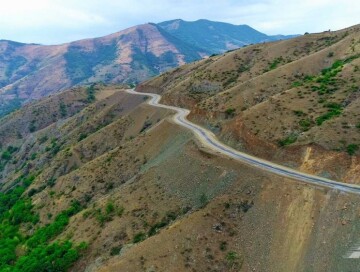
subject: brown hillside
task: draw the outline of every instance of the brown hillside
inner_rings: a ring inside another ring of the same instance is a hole
[[[179,105],[192,110],[191,119],[213,130],[224,141],[238,149],[309,172],[357,184],[360,180],[358,164],[360,130],[359,107],[360,75],[359,71],[360,59],[360,25],[335,32],[328,32],[306,35],[289,40],[254,45],[180,67],[139,85],[138,90],[162,93],[164,103]]]
[[[106,36],[98,38],[81,40],[66,44],[48,46],[29,44],[24,44],[8,41],[0,41],[0,116],[25,101],[41,98],[58,91],[67,89],[76,85],[98,82],[139,82],[169,69],[200,58],[207,53],[203,50],[194,48],[171,35],[155,24],[150,23],[137,26]]]
[[[357,228],[359,224],[357,196],[318,187],[314,187],[266,173],[202,149],[190,132],[170,122],[170,112],[145,105],[143,97],[123,93],[120,86],[94,85],[92,94],[89,88],[78,88],[52,96],[43,101],[33,103],[1,120],[0,133],[7,144],[3,144],[2,150],[11,150],[11,159],[5,162],[1,177],[2,191],[6,191],[25,176],[33,175],[35,179],[22,197],[30,196],[34,209],[40,216],[40,223],[23,225],[22,232],[29,235],[45,224],[53,222],[59,213],[67,209],[76,201],[82,207],[81,211],[71,216],[69,225],[52,240],[70,240],[75,244],[85,241],[89,246],[69,271],[255,271],[335,271],[342,269],[355,270],[357,263],[342,258],[357,240]],[[23,127],[23,119],[32,114],[39,116],[36,131],[24,130],[21,138],[14,139],[10,127]],[[56,106],[61,100],[69,111],[63,117]],[[23,246],[18,249],[19,255],[27,248]],[[79,104],[78,109],[70,107]]]

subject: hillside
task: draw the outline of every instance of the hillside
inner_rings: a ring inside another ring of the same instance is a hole
[[[256,30],[247,25],[235,25],[227,23],[217,22],[202,19],[192,22],[186,21],[179,19],[159,23],[158,25],[174,36],[188,43],[208,51],[211,54],[216,54],[235,49],[251,44],[291,38],[297,35],[292,35],[286,36],[282,35],[272,36],[267,35]]]
[[[248,27],[244,30],[240,27],[207,21],[206,24],[226,27],[216,27],[216,37],[211,29],[203,25],[203,21],[188,23],[182,21],[181,25],[186,24],[192,27],[180,28],[175,31],[167,27],[168,23],[162,23],[158,25],[151,23],[135,26],[110,35],[98,38],[77,41],[66,44],[46,46],[35,44],[24,44],[0,39],[0,117],[19,107],[25,102],[43,97],[58,91],[67,89],[73,86],[96,82],[117,83],[129,83],[140,82],[175,67],[200,59],[213,53],[218,53],[228,49],[242,46],[247,43],[254,43],[268,40],[267,36]],[[223,31],[231,45],[224,45],[224,37],[218,34]],[[211,44],[217,45],[210,46],[207,36],[211,38]],[[275,39],[284,38],[279,36]],[[237,31],[232,31],[233,27]]]
[[[192,110],[191,119],[211,129],[225,142],[240,150],[308,172],[352,183],[359,183],[360,175],[358,170],[360,150],[359,109],[360,79],[359,75],[360,55],[360,27],[358,25],[338,32],[328,32],[306,35],[289,40],[254,45],[180,67],[139,85],[137,90],[162,93],[164,103],[181,106]]]
[[[32,45],[20,44],[8,41],[0,41],[0,88],[1,114],[5,113],[24,101],[38,99],[54,92],[68,88],[75,85],[101,81],[106,82],[135,82],[143,80],[170,68],[198,59],[205,53],[188,45],[165,32],[154,24],[147,24],[130,28],[111,35],[99,38],[77,41],[72,43],[52,46]]]
[[[344,269],[355,271],[358,264],[342,257],[357,240],[359,218],[357,210],[358,196],[308,185],[267,173],[213,153],[203,148],[189,131],[172,123],[169,117],[171,112],[146,105],[143,97],[124,93],[121,86],[98,84],[69,90],[30,104],[0,120],[1,149],[0,238],[0,271],[153,271],[309,271],[337,271]]]

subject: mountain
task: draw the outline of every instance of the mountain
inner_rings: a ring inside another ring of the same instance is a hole
[[[221,53],[251,44],[271,41],[292,38],[297,35],[284,36],[284,35],[269,36],[254,29],[247,25],[235,25],[227,23],[210,21],[203,19],[192,22],[184,21],[180,19],[173,20],[160,23],[158,25],[174,36],[188,43],[204,49],[213,54]]]
[[[99,38],[83,40],[61,45],[49,46],[20,44],[8,41],[0,41],[0,99],[2,105],[0,114],[4,114],[24,101],[40,98],[57,91],[65,89],[75,85],[101,81],[108,82],[129,82],[140,81],[170,68],[199,59],[206,53],[202,50],[194,48],[172,36],[154,24],[146,24],[127,29],[114,34]]]
[[[127,83],[140,82],[167,70],[192,61],[198,60],[213,53],[218,53],[227,49],[227,45],[220,46],[224,42],[215,40],[224,40],[224,36],[219,35],[215,38],[212,29],[203,26],[204,21],[189,23],[181,21],[181,25],[186,24],[185,28],[181,27],[179,30],[181,35],[171,29],[170,24],[165,22],[158,25],[151,23],[137,26],[103,37],[72,42],[67,44],[48,46],[33,44],[24,44],[4,40],[0,40],[0,116],[5,114],[17,108],[23,103],[27,101],[40,98],[52,93],[69,88],[76,85],[87,84],[100,81],[110,83]],[[267,36],[246,26],[246,30],[234,31],[227,30],[226,38],[233,43],[229,48],[241,46],[249,42],[267,41]],[[212,23],[217,28],[217,32],[227,29],[232,29],[230,24]],[[213,43],[220,44],[216,47],[207,46],[208,35]],[[193,41],[194,35],[198,35],[197,42]],[[195,33],[191,28],[198,24]],[[238,38],[245,43],[237,43]],[[242,40],[241,35],[247,36]],[[232,26],[237,29],[242,27]],[[205,24],[211,24],[209,20]],[[217,25],[226,26],[221,28]],[[186,25],[190,23],[192,27]]]
[[[173,111],[148,105],[144,97],[123,92],[127,86],[98,83],[74,87],[31,102],[0,119],[0,271],[171,271],[357,271],[358,263],[343,257],[357,244],[359,223],[358,194],[306,183],[273,174],[261,168],[256,168],[210,150],[187,129],[172,122]],[[221,141],[245,152],[303,171],[354,184],[359,184],[360,97],[359,93],[360,29],[359,25],[344,30],[305,35],[294,39],[253,45],[178,67],[137,85],[137,90],[163,94],[162,103],[185,107],[191,110],[190,120],[213,131]],[[9,44],[17,50],[27,45]]]
[[[359,223],[357,209],[349,208],[357,204],[358,196],[296,182],[246,165],[214,153],[202,147],[188,130],[172,123],[169,119],[173,112],[148,106],[142,97],[126,94],[121,86],[97,84],[89,87],[77,87],[28,104],[0,120],[1,157],[0,180],[0,212],[1,246],[0,271],[41,271],[45,266],[47,270],[68,271],[185,271],[189,269],[201,271],[236,271],[249,267],[258,271],[307,271],[309,267],[319,271],[339,271],[340,268],[355,272],[357,264],[342,257],[355,242],[358,234],[354,225]],[[267,257],[259,263],[259,255]]]
[[[226,143],[236,148],[263,158],[283,164],[298,167],[304,171],[351,183],[357,183],[360,179],[357,162],[360,154],[360,121],[359,117],[360,101],[360,79],[359,75],[360,59],[360,25],[343,30],[304,35],[293,39],[249,46],[218,56],[214,56],[201,61],[182,66],[141,84],[136,88],[140,91],[156,92],[162,94],[164,103],[192,109],[191,120],[211,129]]]

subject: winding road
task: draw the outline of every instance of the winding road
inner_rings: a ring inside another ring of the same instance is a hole
[[[360,194],[360,186],[351,184],[344,183],[313,175],[305,173],[280,165],[261,159],[234,149],[220,142],[212,132],[187,120],[186,116],[191,112],[187,109],[160,104],[161,96],[157,94],[149,93],[140,93],[133,90],[135,89],[129,89],[125,91],[130,94],[147,96],[152,98],[146,102],[150,105],[161,108],[169,109],[175,111],[176,113],[173,117],[173,122],[189,129],[194,133],[204,146],[214,151],[257,168],[282,176],[310,184],[335,189],[341,191]]]

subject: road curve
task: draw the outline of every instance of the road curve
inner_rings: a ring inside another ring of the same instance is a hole
[[[157,94],[149,93],[140,93],[133,90],[135,89],[129,89],[125,91],[130,94],[147,96],[152,98],[146,102],[152,106],[168,109],[175,111],[176,113],[173,117],[174,122],[191,130],[197,137],[203,145],[217,152],[239,161],[243,162],[249,165],[275,174],[307,183],[351,193],[360,194],[360,186],[336,181],[321,177],[305,173],[280,165],[261,159],[234,149],[220,142],[212,132],[187,120],[186,116],[191,112],[187,109],[160,104],[161,96]]]

